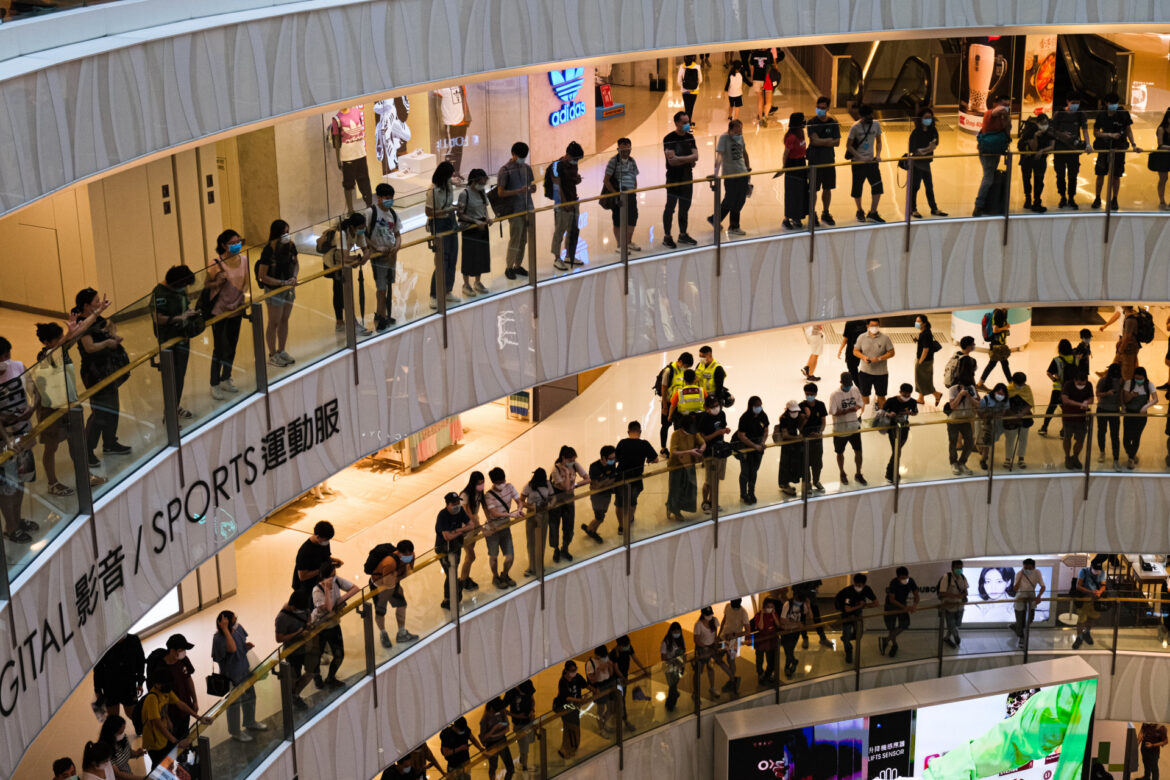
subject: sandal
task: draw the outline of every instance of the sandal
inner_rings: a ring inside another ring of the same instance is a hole
[[[55,482],[49,486],[48,491],[50,495],[61,497],[74,495],[74,490],[63,484],[58,482]]]
[[[34,538],[26,531],[22,529],[13,532],[6,532],[3,534],[4,538],[15,543],[22,544],[28,544],[32,542]]]
[[[21,519],[20,524],[20,528],[25,531],[30,533],[34,533],[40,531],[40,526],[35,522],[29,520]]]

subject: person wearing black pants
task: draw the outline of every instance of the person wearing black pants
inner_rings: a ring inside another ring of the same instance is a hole
[[[828,412],[823,402],[817,399],[818,386],[811,382],[804,385],[805,399],[799,403],[806,420],[802,432],[807,440],[808,463],[807,468],[809,473],[805,475],[813,493],[824,493],[825,489],[820,481],[823,464],[823,454],[824,442],[822,438]],[[812,602],[815,610],[815,598]]]
[[[755,504],[757,500],[754,492],[757,476],[764,454],[765,444],[769,430],[770,421],[763,409],[761,397],[753,396],[748,400],[747,409],[740,417],[734,438],[737,446],[740,465],[739,483],[740,487],[740,500],[747,504]]]
[[[782,167],[787,169],[784,173],[784,193],[785,193],[783,226],[787,229],[801,229],[803,218],[809,214],[807,156],[807,143],[804,132],[805,118],[803,113],[795,112],[790,115],[789,127],[784,137],[784,150],[782,156]]]
[[[1088,134],[1086,114],[1080,110],[1080,98],[1076,93],[1067,95],[1065,110],[1055,111],[1051,123],[1050,131],[1055,140],[1054,169],[1057,189],[1060,197],[1059,208],[1078,209],[1075,199],[1080,163],[1080,153],[1092,150]]]
[[[933,154],[939,143],[939,135],[934,123],[933,111],[929,108],[922,108],[919,113],[914,129],[911,133],[908,144],[908,153],[910,157],[908,173],[911,179],[911,216],[917,218],[922,216],[917,207],[917,198],[919,190],[924,186],[931,215],[943,217],[948,216],[938,208],[934,193],[932,171]]]
[[[687,234],[690,204],[693,196],[693,170],[699,158],[696,141],[692,133],[689,115],[683,111],[678,111],[673,118],[675,129],[664,137],[663,144],[666,163],[666,201],[663,217],[664,230],[662,244],[669,248],[676,248],[677,245],[671,235],[674,214],[677,203],[678,211],[679,242],[691,245],[698,243]]]
[[[95,451],[100,440],[106,453],[118,452],[121,447],[128,453],[130,449],[117,441],[117,430],[120,417],[120,403],[118,387],[116,383],[107,386],[89,399],[91,414],[86,423],[87,446],[90,454],[89,459],[91,468],[101,464],[96,457]]]
[[[827,637],[823,625],[818,625],[822,622],[821,614],[817,600],[817,592],[822,583],[821,579],[792,586],[795,593],[799,591],[808,608],[812,623],[818,624],[815,630],[819,638],[819,645],[833,649],[833,644]],[[809,644],[807,631],[801,631],[802,648],[808,649]]]
[[[1144,722],[1140,729],[1139,736],[1141,757],[1144,770],[1140,780],[1159,780],[1159,763],[1161,747],[1165,746],[1168,741],[1166,728],[1163,724]]]
[[[86,423],[87,448],[89,452],[88,461],[91,468],[102,465],[95,452],[100,439],[105,454],[130,454],[131,448],[117,441],[117,431],[120,414],[120,404],[118,388],[119,382],[108,385],[89,399],[91,413]],[[80,339],[81,377],[87,389],[114,372],[112,360],[122,341],[114,324],[99,315]],[[87,318],[102,310],[106,306],[93,288],[85,288],[77,293],[73,312],[80,318]]]
[[[838,359],[844,358],[847,370],[852,378],[854,384],[858,384],[858,378],[860,359],[854,354],[857,338],[867,330],[867,324],[865,320],[852,320],[845,323],[844,328],[843,338],[838,351]]]
[[[1040,114],[1024,123],[1018,140],[1019,158],[1025,198],[1024,208],[1039,213],[1047,212],[1047,208],[1042,205],[1041,199],[1044,186],[1044,179],[1047,168],[1047,154],[1055,149],[1055,139],[1049,132],[1049,120],[1046,115]]]

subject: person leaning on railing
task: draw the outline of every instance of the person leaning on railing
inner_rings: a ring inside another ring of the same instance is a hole
[[[193,414],[181,405],[190,353],[190,340],[204,329],[204,322],[200,313],[190,307],[188,289],[195,281],[193,272],[185,265],[172,266],[166,273],[163,283],[156,285],[152,293],[152,315],[157,338],[161,344],[173,339],[180,339],[170,347],[173,360],[173,376],[175,384],[176,414],[180,421],[191,419]]]
[[[1012,382],[1007,386],[1009,411],[1003,418],[1004,438],[1003,468],[1011,470],[1014,462],[1019,469],[1027,468],[1026,453],[1028,437],[1028,430],[1033,424],[1032,416],[1034,404],[1034,398],[1026,376],[1023,372],[1016,372],[1012,378]]]
[[[328,646],[331,656],[327,677],[322,681],[320,677],[319,664],[312,669],[318,687],[327,686],[337,688],[345,686],[336,676],[345,656],[343,633],[338,621],[345,602],[361,591],[357,585],[337,574],[335,565],[331,562],[322,564],[319,581],[312,589],[313,612],[311,617],[313,626],[320,626],[318,633],[319,649],[322,653]]]
[[[269,363],[275,367],[284,367],[295,363],[295,359],[285,351],[288,335],[289,322],[295,297],[295,285],[299,271],[299,262],[297,250],[287,222],[278,218],[271,223],[268,240],[256,265],[256,277],[261,289],[272,294],[265,298],[267,320],[265,334],[269,355]]]
[[[212,317],[223,317],[212,324],[213,348],[210,373],[210,393],[215,400],[225,400],[229,394],[239,393],[239,389],[232,380],[233,366],[241,329],[246,293],[249,287],[247,259],[242,253],[244,242],[238,232],[229,229],[222,232],[216,239],[216,254],[207,267],[207,283],[212,306],[210,313]],[[222,316],[234,311],[230,316]]]
[[[1100,613],[1098,609],[1098,601],[1105,591],[1106,585],[1102,561],[1094,559],[1089,566],[1082,568],[1078,574],[1074,586],[1074,597],[1080,602],[1075,602],[1077,618],[1076,637],[1072,645],[1073,650],[1079,649],[1083,643],[1095,644],[1091,634],[1091,629]]]
[[[311,600],[309,590],[295,590],[290,595],[287,602],[278,613],[275,619],[275,639],[280,644],[298,643],[307,635],[311,625]],[[316,637],[302,644],[286,657],[292,676],[292,699],[294,707],[301,710],[305,710],[309,707],[300,694],[315,675],[315,671],[319,666],[319,651]]]
[[[35,409],[29,404],[24,383],[26,370],[24,363],[11,359],[12,344],[5,338],[0,336],[0,441],[6,449],[19,447],[14,456],[0,465],[0,512],[4,525],[4,537],[13,543],[26,544],[33,542],[32,533],[40,530],[39,525],[21,517],[26,483],[35,479],[35,459],[31,450],[32,440],[20,443],[32,430],[31,420]]]

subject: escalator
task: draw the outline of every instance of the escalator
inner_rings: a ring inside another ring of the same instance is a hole
[[[1097,35],[1059,35],[1058,40],[1059,55],[1056,65],[1056,87],[1055,102],[1057,106],[1062,106],[1067,95],[1075,92],[1082,95],[1082,109],[1096,109],[1103,106],[1105,94],[1117,92],[1125,103],[1127,96],[1132,58],[1132,53]]]
[[[920,57],[913,55],[906,58],[888,89],[884,89],[877,85],[865,85],[862,101],[873,107],[880,118],[895,116],[916,116],[921,107],[930,103],[932,94],[933,78],[930,66]]]

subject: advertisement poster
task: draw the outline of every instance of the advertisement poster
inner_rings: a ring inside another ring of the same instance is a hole
[[[930,780],[1079,780],[1087,750],[1096,692],[1095,679],[960,701],[730,740],[728,744],[728,777],[737,779],[830,780],[896,780],[903,777]]]
[[[1012,53],[1015,37],[1009,36],[990,36],[992,37],[966,39],[963,51],[963,64],[960,74],[961,79],[959,117],[960,128],[969,132],[978,133],[982,125],[982,117],[988,106],[1001,96],[1010,96],[1012,92]]]
[[[1057,46],[1057,38],[1055,34],[1025,36],[1025,46],[1022,94],[1022,113],[1024,117],[1035,116],[1043,113],[1051,117],[1053,112],[1053,94],[1056,68]]]

